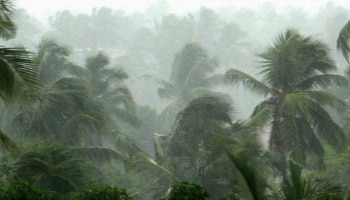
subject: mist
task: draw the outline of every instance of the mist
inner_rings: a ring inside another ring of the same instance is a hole
[[[1,170],[4,175],[0,180],[0,190],[9,191],[19,185],[37,194],[50,189],[58,198],[85,199],[93,191],[128,199],[144,200],[161,199],[208,199],[212,200],[251,199],[318,199],[322,193],[328,198],[347,199],[350,175],[346,166],[349,161],[349,79],[350,3],[346,1],[244,1],[184,1],[159,0],[137,1],[64,1],[18,0],[5,2],[0,15],[0,36],[3,41],[0,52],[0,110]],[[315,191],[302,192],[297,184],[310,184]],[[298,195],[293,198],[291,191]]]

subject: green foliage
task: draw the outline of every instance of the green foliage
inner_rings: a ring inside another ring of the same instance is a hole
[[[233,195],[228,195],[224,197],[219,200],[241,200]]]
[[[82,191],[72,194],[69,200],[132,200],[133,198],[128,194],[126,190],[122,189],[118,189],[117,187],[107,186],[103,187],[95,187]]]
[[[204,200],[208,198],[210,196],[207,190],[207,189],[200,185],[195,183],[181,182],[173,185],[170,190],[170,193],[167,198],[170,200]]]
[[[57,144],[44,144],[36,144],[35,148],[21,155],[11,166],[12,169],[9,175],[9,181],[18,180],[25,180],[31,183],[32,185],[41,189],[48,189],[56,192],[60,194],[66,194],[70,192],[85,188],[92,183],[92,172],[84,161],[78,158],[78,156],[68,147]]]
[[[347,21],[345,25],[342,28],[338,36],[337,43],[337,47],[342,53],[347,62],[349,63],[349,59],[350,47],[349,43],[350,37],[350,21]]]
[[[17,181],[12,183],[8,186],[2,189],[0,195],[0,200],[58,200],[60,199],[57,193],[49,190],[41,190],[34,187],[32,185],[27,182],[21,181]]]
[[[281,154],[290,153],[299,163],[305,163],[307,155],[312,155],[316,156],[321,167],[323,163],[324,150],[321,141],[329,144],[336,149],[341,149],[345,147],[346,143],[346,137],[339,125],[335,123],[325,108],[327,106],[337,109],[343,108],[345,104],[330,93],[319,90],[332,85],[346,86],[347,81],[343,76],[329,73],[336,70],[335,62],[330,58],[330,51],[325,43],[312,37],[303,36],[296,29],[288,29],[276,37],[275,42],[264,51],[260,56],[262,59],[260,68],[262,77],[261,81],[235,69],[228,70],[226,74],[226,81],[233,83],[243,83],[246,87],[269,97],[258,105],[253,112],[253,116],[258,116],[263,119],[257,120],[262,122],[264,121],[271,126],[269,142],[269,148]]]

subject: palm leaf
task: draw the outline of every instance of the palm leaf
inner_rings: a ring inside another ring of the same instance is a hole
[[[33,184],[41,188],[53,190],[62,194],[86,187],[91,181],[88,174],[90,172],[82,160],[78,159],[70,149],[61,145],[44,143],[40,144],[36,144],[36,147],[25,153],[13,164],[13,168],[11,176],[14,180],[18,179],[30,181]]]
[[[350,47],[349,43],[350,35],[350,21],[348,21],[343,27],[340,32],[337,39],[337,48],[339,51],[340,49],[342,53],[347,62],[349,63],[349,57]]]
[[[333,95],[327,92],[321,91],[301,91],[303,92],[299,92],[295,93],[297,97],[303,98],[304,99],[308,99],[313,101],[322,106],[329,106],[334,108],[340,111],[345,108],[345,104],[344,102]]]
[[[4,146],[6,150],[7,150],[15,154],[15,155],[19,155],[20,154],[20,150],[19,149],[15,144],[10,137],[7,136],[4,132],[0,130],[0,140]]]
[[[226,147],[226,152],[230,159],[233,163],[239,174],[242,179],[245,189],[236,192],[240,192],[239,196],[242,196],[247,199],[261,200],[266,199],[265,194],[267,186],[267,181],[263,179],[263,174],[261,170],[259,171],[257,167],[245,157],[239,154],[243,152],[237,152],[231,149],[227,148]],[[245,190],[248,193],[244,193]]]
[[[148,75],[144,75],[143,78],[148,79],[152,79],[156,81],[161,87],[159,87],[157,91],[158,91],[158,95],[162,98],[169,99],[174,97],[178,97],[179,96],[179,92],[177,88],[171,83],[162,79],[154,77],[155,76]]]
[[[144,155],[142,155],[137,157],[136,161],[134,161],[131,170],[131,172],[139,174],[143,174],[153,179],[157,179],[164,178],[162,177],[168,178],[173,181],[178,181],[178,179],[170,170],[165,167],[160,165],[151,158],[148,157]]]
[[[295,86],[303,90],[312,89],[322,88],[330,86],[330,85],[345,86],[349,83],[348,82],[345,77],[341,76],[342,75],[324,74],[319,74],[308,78],[307,79],[300,82]]]
[[[22,48],[12,48],[0,47],[0,61],[1,67],[0,71],[1,75],[0,84],[0,96],[7,102],[15,96],[15,93],[20,94],[19,92],[22,92],[23,87],[36,90],[39,88],[39,82],[38,75],[32,64],[29,52],[28,52]]]
[[[134,113],[129,112],[129,111],[122,108],[120,108],[116,106],[113,106],[110,111],[112,115],[111,117],[114,117],[121,121],[122,121],[136,128],[138,128],[142,127],[143,124],[141,120],[137,118]]]
[[[313,199],[326,200],[330,199],[339,200],[343,199],[342,195],[345,189],[341,185],[329,183],[326,179],[314,179],[303,177],[301,165],[291,159],[289,159],[288,163],[289,175],[282,184],[282,190],[285,200],[304,199]]]
[[[312,126],[316,128],[317,132],[317,134],[334,148],[337,149],[343,149],[346,147],[346,143],[347,139],[345,134],[339,125],[334,122],[331,117],[328,113],[327,111],[317,104],[313,102],[310,102],[310,106],[309,106],[311,117],[311,122]]]
[[[129,157],[122,152],[110,148],[104,147],[74,147],[76,148],[72,148],[72,151],[80,156],[86,160],[91,160],[95,162],[110,162],[114,160],[125,162],[129,162],[131,161]]]
[[[8,0],[1,0],[0,3],[0,37],[4,39],[10,39],[14,37],[17,29],[11,18],[13,16],[14,8],[12,2]]]
[[[272,89],[266,85],[252,77],[238,70],[234,69],[231,69],[227,71],[225,75],[225,82],[234,83],[242,83],[243,85],[244,86],[260,94],[264,95],[268,95],[272,93]]]

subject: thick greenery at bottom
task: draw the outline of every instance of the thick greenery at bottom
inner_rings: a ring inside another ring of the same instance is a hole
[[[2,189],[0,195],[0,200],[58,200],[62,199],[77,200],[134,200],[124,189],[119,189],[116,187],[109,186],[101,187],[94,187],[84,190],[72,193],[67,196],[62,196],[58,195],[55,191],[45,190],[41,190],[33,186],[29,183],[24,181],[17,181]]]
[[[182,182],[181,183],[177,183],[175,184],[171,187],[169,195],[166,197],[161,198],[161,200],[204,200],[208,198],[209,196],[208,190],[202,186],[198,184],[194,183]]]
[[[1,200],[59,200],[60,198],[58,194],[56,192],[48,190],[41,190],[34,187],[29,184],[29,183],[21,181],[18,181],[13,183],[5,188],[1,190],[0,199]]]

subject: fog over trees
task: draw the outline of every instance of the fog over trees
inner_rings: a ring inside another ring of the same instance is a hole
[[[14,0],[0,0],[0,123],[0,199],[133,199],[137,200],[178,199],[242,200],[287,199],[350,199],[350,142],[350,89],[349,85],[350,41],[350,9],[331,2],[312,8],[293,7],[277,8],[270,2],[254,7],[201,7],[185,12],[173,12],[168,1],[159,1],[145,10],[132,11],[100,6],[83,13],[69,8],[46,14],[43,18],[17,6]]]

